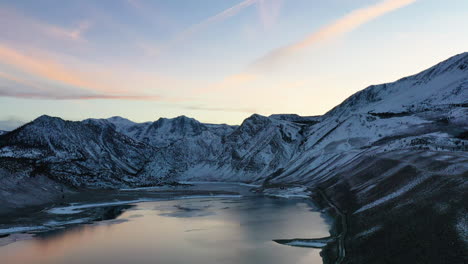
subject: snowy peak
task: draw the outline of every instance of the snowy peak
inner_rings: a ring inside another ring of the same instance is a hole
[[[141,124],[136,124],[127,128],[126,130],[122,130],[122,132],[137,140],[144,142],[157,147],[165,147],[181,139],[189,137],[195,137],[201,135],[203,132],[209,129],[203,124],[194,119],[182,116],[171,119],[161,118],[154,122],[143,123]]]
[[[273,114],[268,117],[270,118],[276,119],[280,120],[293,121],[301,119],[302,117],[296,114]]]
[[[49,141],[51,138],[57,139],[63,137],[67,134],[73,134],[82,130],[76,126],[79,126],[79,122],[66,121],[60,118],[43,115],[34,120],[14,130],[7,135],[11,141],[15,141],[22,142],[20,141],[27,142],[33,144],[39,144],[39,142]]]
[[[269,127],[274,127],[276,123],[281,123],[281,120],[277,120],[264,116],[257,114],[253,114],[242,122],[243,123],[232,132],[228,137],[230,139],[236,141],[240,139],[234,139],[237,138],[253,137],[257,135],[261,132],[266,130]]]
[[[268,117],[257,114],[254,114],[244,120],[240,127],[249,127],[261,125],[267,125],[271,123],[272,121],[272,119],[268,118]]]
[[[58,117],[54,117],[46,115],[43,115],[30,122],[29,125],[41,126],[46,128],[52,126],[52,127],[56,127],[63,126],[63,125],[66,121]]]
[[[160,118],[150,126],[152,129],[157,130],[161,133],[167,133],[175,135],[186,136],[192,136],[200,134],[203,131],[207,129],[203,124],[192,118],[189,118],[185,116],[180,116],[172,119]]]
[[[120,117],[121,116],[116,116],[105,119],[96,119],[92,118],[83,120],[83,123],[89,124],[93,124],[99,126],[111,126],[120,132],[123,132],[130,129],[132,127],[141,124],[132,121],[128,119]]]
[[[308,125],[317,123],[319,121],[314,117],[303,117],[296,115],[281,114],[275,115],[268,117],[257,114],[253,114],[253,115],[243,121],[243,123],[237,128],[234,131],[228,138],[238,137],[239,136],[243,137],[248,136],[253,137],[265,131],[272,130],[276,130],[280,133],[285,135],[290,133],[285,131],[290,130],[299,131],[303,125]]]
[[[245,180],[263,177],[272,173],[286,164],[297,150],[302,141],[302,125],[287,121],[254,114],[248,118],[237,128],[230,134],[223,138],[223,154],[218,158],[218,162],[215,170],[220,170],[215,174],[219,177],[229,180],[229,174],[224,174],[228,171],[233,170],[235,175],[237,175]]]
[[[134,125],[138,123],[136,123],[128,119],[120,117],[121,116],[115,116],[107,119],[107,121],[108,121],[116,126],[116,127],[120,128],[125,127],[129,127]]]
[[[468,103],[468,53],[462,53],[451,58],[415,75],[410,76],[391,83],[370,86],[363,90],[356,93],[334,108],[325,115],[327,117],[333,116],[340,119],[346,118],[353,114],[380,113],[393,113],[420,112],[435,106],[446,108],[450,110],[452,106],[462,105]]]
[[[27,162],[23,165],[24,160],[33,160],[33,171],[40,167],[40,171],[49,177],[58,179],[74,186],[106,186],[111,187],[115,184],[124,184],[122,182],[141,181],[133,177],[144,166],[147,156],[154,150],[149,146],[136,141],[116,131],[111,123],[105,124],[98,120],[89,120],[81,122],[65,121],[59,118],[47,116],[42,116],[29,123],[1,137],[0,142],[0,159],[16,158],[25,168],[31,167],[31,163]],[[115,175],[120,175],[116,179]]]
[[[205,124],[191,118],[185,116],[181,116],[174,118],[160,118],[156,121],[152,122],[138,123],[132,121],[121,117],[116,116],[106,119],[89,119],[82,121],[87,124],[91,124],[102,127],[112,127],[117,131],[135,140],[149,144],[156,147],[166,147],[174,142],[189,138],[206,137],[206,138],[219,137],[223,136],[231,132],[236,127],[227,125]]]
[[[89,145],[92,148],[96,149],[97,146],[111,145],[119,143],[141,147],[141,143],[135,141],[121,133],[117,132],[111,123],[97,119],[92,120],[78,121],[66,121],[60,118],[44,115],[7,134],[9,143],[27,145],[41,149],[46,149],[55,155],[61,155],[65,152],[80,148],[84,148]]]
[[[274,114],[269,116],[269,118],[280,120],[293,122],[299,124],[307,124],[311,125],[320,122],[321,118],[321,116],[300,116],[296,114]]]
[[[454,56],[444,61],[439,63],[434,66],[415,75],[401,79],[403,80],[408,78],[412,79],[416,79],[424,81],[428,81],[440,75],[448,73],[459,73],[468,72],[468,52],[465,52]]]

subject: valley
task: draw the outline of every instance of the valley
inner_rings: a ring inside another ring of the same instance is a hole
[[[463,263],[467,261],[467,231],[468,155],[468,53],[461,53],[420,73],[386,84],[373,85],[355,94],[322,116],[303,117],[292,114],[265,116],[255,114],[246,119],[238,126],[205,124],[184,116],[171,119],[162,118],[154,122],[138,123],[119,117],[78,121],[67,121],[56,117],[44,116],[0,136],[0,214],[12,216],[2,219],[1,225],[11,225],[17,211],[36,212],[55,204],[71,205],[76,197],[91,193],[91,201],[99,202],[99,196],[108,193],[116,194],[115,199],[126,197],[136,201],[148,198],[141,193],[132,198],[123,190],[138,188],[161,188],[149,198],[155,198],[173,188],[196,182],[240,183],[253,185],[248,191],[264,195],[278,194],[283,197],[309,199],[324,213],[334,219],[330,232],[338,238],[327,242],[322,252],[324,263]],[[190,190],[189,195],[204,194],[196,190]],[[224,193],[222,189],[210,191]],[[292,239],[296,237],[285,237],[277,239]]]

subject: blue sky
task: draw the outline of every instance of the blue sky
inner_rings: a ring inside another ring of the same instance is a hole
[[[103,118],[118,115],[137,121],[155,120],[161,117],[190,116],[204,122],[238,124],[250,114],[296,113],[303,115],[322,114],[355,92],[373,84],[387,82],[415,73],[451,56],[466,51],[468,44],[468,0],[334,0],[326,1],[304,0],[105,0],[23,1],[0,1],[0,121],[0,128],[9,129],[7,122],[29,121],[44,113],[72,120],[80,120],[90,117]]]

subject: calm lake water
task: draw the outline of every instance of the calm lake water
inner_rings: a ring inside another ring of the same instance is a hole
[[[244,263],[293,264],[308,264],[323,263],[318,249],[292,247],[274,243],[272,239],[303,238],[313,238],[329,236],[328,226],[318,212],[314,212],[306,200],[282,199],[263,197],[242,197],[240,198],[201,198],[137,203],[132,207],[124,209],[123,213],[113,220],[81,225],[37,235],[29,240],[19,241],[0,247],[0,259],[2,264],[42,264],[107,263],[111,264],[128,263],[136,264],[141,263],[180,264],[184,263],[199,264],[221,263],[232,264]]]

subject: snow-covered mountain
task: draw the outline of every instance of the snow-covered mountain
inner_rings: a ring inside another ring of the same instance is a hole
[[[354,254],[354,263],[376,263],[382,254],[393,253],[387,258],[399,263],[407,262],[420,263],[456,263],[456,255],[450,255],[433,250],[413,253],[417,248],[403,236],[408,234],[419,237],[437,249],[449,244],[452,250],[462,251],[468,240],[466,236],[466,202],[468,167],[468,52],[454,56],[420,73],[390,83],[371,86],[353,95],[324,115],[307,117],[290,114],[273,115],[268,117],[255,114],[246,119],[240,126],[205,124],[184,116],[171,119],[162,118],[154,122],[136,123],[120,117],[105,119],[89,119],[79,122],[72,122],[53,117],[43,116],[15,130],[0,136],[0,194],[33,192],[39,184],[49,184],[52,194],[56,183],[73,187],[112,188],[149,185],[181,180],[246,182],[263,184],[263,187],[297,185],[325,194],[349,217],[347,224],[349,230],[344,243]],[[386,243],[384,249],[360,254],[361,250],[380,244],[384,235],[387,240],[390,235],[396,243]],[[449,226],[441,232],[433,228],[441,224]],[[32,181],[28,188],[17,188]],[[37,176],[48,179],[37,180]],[[324,250],[334,252],[331,247]],[[402,251],[402,247],[413,250]],[[28,204],[26,197],[22,203]]]
[[[426,148],[434,150],[466,150],[465,144],[467,127],[468,81],[468,53],[462,53],[419,73],[392,83],[371,86],[355,94],[323,116],[303,117],[296,115],[274,115],[267,117],[255,114],[248,118],[239,126],[204,124],[194,119],[183,116],[171,119],[161,118],[154,122],[136,123],[120,117],[105,119],[88,119],[81,122],[71,122],[56,118],[43,116],[0,138],[0,160],[27,160],[47,168],[62,181],[73,184],[95,186],[152,184],[164,179],[179,180],[214,180],[256,182],[271,181],[319,181],[324,177],[323,173],[367,151],[383,152],[392,150]],[[311,172],[316,176],[310,179]]]
[[[220,181],[238,181],[247,182],[258,181],[273,173],[279,168],[283,167],[293,156],[299,149],[304,140],[303,133],[306,126],[304,123],[287,121],[280,119],[254,114],[248,118],[238,127],[229,134],[222,138],[222,150],[219,155],[212,160],[201,162],[190,168],[179,176],[178,179],[191,180],[199,179]]]
[[[276,129],[267,129],[263,126],[255,124],[258,130],[253,133],[246,133],[250,118],[245,121],[238,129],[240,136],[248,138],[225,147],[235,154],[243,149],[242,143],[252,144],[242,156],[245,164],[249,162],[250,166],[236,172],[237,164],[243,163],[232,163],[232,158],[225,154],[221,165],[207,167],[199,164],[205,171],[199,172],[190,171],[183,176],[189,179],[202,174],[206,178],[209,174],[211,179],[234,179],[244,181],[260,181],[264,180],[280,182],[308,182],[324,180],[329,172],[362,154],[370,152],[378,153],[404,149],[453,150],[466,151],[466,133],[468,126],[468,53],[463,53],[449,59],[418,74],[391,83],[371,86],[355,94],[321,117],[300,117],[293,115],[275,115],[262,119],[276,125]],[[268,144],[262,145],[258,139],[267,132]],[[272,133],[279,135],[289,135],[282,140],[272,137]],[[254,172],[251,176],[248,171]]]
[[[304,147],[288,165],[285,171],[280,178],[291,176],[294,180],[305,179],[316,181],[324,180],[327,172],[346,163],[364,153],[380,153],[395,150],[404,150],[425,149],[430,150],[461,151],[465,154],[467,149],[466,134],[468,127],[468,52],[455,56],[420,73],[391,83],[371,86],[353,95],[324,115],[319,123],[310,126],[306,133],[307,142]],[[314,179],[309,179],[313,171]]]
[[[391,83],[372,86],[352,96],[323,116],[320,122],[309,127],[305,134],[306,142],[301,150],[297,152],[281,173],[267,178],[263,186],[291,184],[305,185],[312,189],[316,200],[323,200],[322,193],[330,199],[336,208],[342,208],[337,222],[344,221],[347,229],[341,246],[348,252],[344,263],[379,263],[383,261],[390,263],[461,263],[468,241],[466,234],[466,197],[468,186],[468,53],[462,53],[418,74]],[[322,252],[324,256],[337,255],[336,244],[331,244]],[[325,259],[325,263],[334,263],[333,259]]]
[[[83,121],[86,123],[92,123],[98,125],[113,125],[116,131],[134,139],[156,147],[165,147],[183,139],[200,137],[201,138],[206,137],[210,138],[212,135],[221,136],[225,135],[232,131],[237,126],[231,126],[223,124],[204,124],[192,118],[181,116],[171,119],[161,118],[154,122],[137,123],[121,117],[116,116],[106,119],[88,119]]]
[[[132,139],[118,132],[111,126],[99,126],[86,122],[77,122],[65,121],[59,118],[47,116],[41,116],[33,121],[5,135],[0,138],[0,155],[2,159],[2,168],[15,167],[14,163],[21,163],[25,171],[33,175],[39,173],[45,174],[61,182],[74,186],[82,186],[109,187],[122,184],[135,184],[143,180],[138,175],[146,164],[153,151],[152,147]]]
[[[376,113],[374,114],[385,113],[394,114],[419,112],[427,110],[436,106],[442,108],[446,107],[448,108],[466,105],[468,101],[468,78],[467,74],[468,68],[468,52],[455,56],[415,75],[403,78],[395,82],[391,83],[377,85],[373,85],[353,95],[325,115],[330,116],[343,118],[352,114],[361,113]]]
[[[111,126],[118,132],[123,134],[137,141],[150,146],[158,150],[141,174],[149,175],[148,177],[156,175],[161,178],[171,178],[185,171],[191,167],[204,162],[216,160],[223,150],[222,145],[222,139],[232,132],[237,127],[223,124],[219,125],[215,124],[204,124],[194,119],[183,116],[181,116],[171,119],[161,118],[154,122],[136,123],[120,117],[114,117],[107,119],[88,119],[83,122],[100,126]]]

